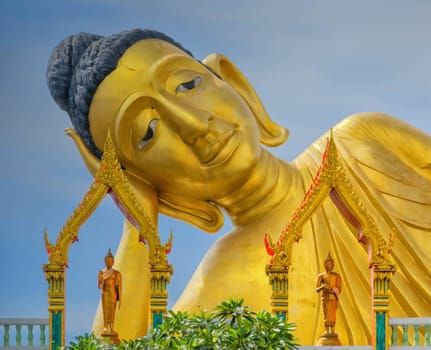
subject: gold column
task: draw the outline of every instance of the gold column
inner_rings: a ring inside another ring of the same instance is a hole
[[[150,252],[149,256],[151,276],[151,302],[152,324],[156,326],[161,323],[163,315],[167,312],[167,302],[168,296],[167,289],[173,269],[168,263],[167,256],[171,249],[172,241],[172,232],[166,244],[161,244],[157,229],[152,218],[141,207],[123,171],[115,153],[115,149],[108,131],[102,159],[99,163],[85,148],[80,140],[78,140],[78,147],[92,165],[92,170],[97,171],[94,175],[95,179],[79,205],[68,219],[57,237],[55,245],[49,241],[47,231],[44,232],[45,245],[50,263],[42,266],[49,285],[48,294],[50,326],[50,350],[56,350],[65,344],[65,269],[68,265],[68,252],[70,245],[78,240],[78,232],[81,227],[99,205],[108,192],[114,197],[120,208],[136,221],[135,225],[141,228],[138,239],[148,245]],[[80,139],[72,129],[67,132],[76,139]]]
[[[268,277],[268,282],[272,288],[271,299],[271,303],[272,313],[282,318],[287,321],[288,315],[288,277],[289,265],[270,265],[270,264],[266,266],[266,273]]]
[[[167,287],[170,282],[170,277],[173,273],[173,267],[169,264],[164,265],[150,265],[151,277],[151,292],[150,299],[151,319],[151,326],[155,328],[162,324],[163,316],[167,313],[168,297]]]
[[[45,273],[45,277],[48,283],[48,301],[49,323],[49,337],[48,350],[55,350],[65,345],[65,269],[64,265],[52,264],[46,264],[42,266]]]
[[[373,312],[375,329],[373,329],[374,337],[374,349],[379,350],[387,350],[388,346],[388,339],[389,335],[387,333],[388,327],[389,297],[390,283],[395,272],[395,266],[390,264],[372,264],[373,286]]]

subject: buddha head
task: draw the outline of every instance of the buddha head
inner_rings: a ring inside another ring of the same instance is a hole
[[[253,88],[242,73],[224,56],[213,53],[200,62],[193,55],[172,39],[157,31],[136,29],[105,37],[84,33],[73,35],[62,41],[53,51],[48,63],[47,78],[50,92],[57,104],[69,114],[74,130],[71,134],[78,146],[87,165],[96,163],[100,159],[108,132],[111,136],[120,164],[136,190],[157,196],[159,210],[168,215],[185,220],[209,232],[216,232],[223,223],[223,215],[215,203],[216,199],[227,195],[243,183],[258,162],[262,150],[261,145],[275,146],[284,142],[288,135],[287,130],[275,124],[269,117]]]

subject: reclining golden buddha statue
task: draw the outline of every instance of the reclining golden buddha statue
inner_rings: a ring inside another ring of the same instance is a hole
[[[273,236],[280,233],[303,198],[320,164],[328,134],[323,135],[293,161],[288,163],[272,155],[265,146],[278,146],[287,140],[289,131],[271,120],[255,91],[246,78],[228,58],[212,53],[200,62],[178,43],[158,31],[134,29],[105,37],[81,32],[66,38],[54,49],[48,63],[47,78],[50,92],[57,104],[69,114],[74,130],[69,131],[91,173],[95,175],[109,129],[120,163],[143,209],[153,217],[155,224],[160,213],[188,222],[207,232],[217,232],[223,225],[223,210],[229,215],[234,226],[232,231],[219,238],[206,254],[174,308],[192,312],[213,307],[229,297],[240,297],[255,310],[270,309],[271,290],[265,272],[268,257],[263,244],[264,233],[269,230]],[[431,242],[431,136],[391,116],[379,113],[360,113],[348,117],[333,128],[333,138],[351,176],[361,189],[360,198],[376,221],[380,232],[386,236],[396,227],[392,256],[398,267],[391,286],[392,297],[390,312],[391,317],[411,317],[431,315],[431,260],[429,250]],[[289,277],[289,321],[297,323],[296,335],[304,345],[313,344],[319,336],[320,316],[317,310],[319,301],[314,288],[321,261],[330,250],[345,282],[338,312],[337,331],[343,343],[356,345],[371,344],[371,291],[367,249],[358,242],[356,230],[340,214],[331,201],[325,201],[303,229],[303,239],[295,245]],[[116,254],[116,265],[123,275],[123,304],[116,317],[116,329],[123,339],[134,338],[147,334],[149,318],[149,282],[142,276],[148,276],[147,250],[136,238],[136,229],[125,219],[123,236]],[[96,331],[104,328],[100,310],[93,325]]]

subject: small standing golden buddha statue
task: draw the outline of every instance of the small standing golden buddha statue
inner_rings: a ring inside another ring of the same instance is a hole
[[[332,257],[329,252],[327,257],[324,261],[325,272],[320,273],[317,278],[316,292],[321,293],[321,301],[324,317],[325,332],[319,340],[317,345],[341,345],[341,344],[335,331],[336,317],[336,313],[338,305],[339,295],[341,292],[341,288],[342,282],[341,277],[338,273],[333,271],[334,262]]]
[[[116,308],[121,306],[122,286],[121,273],[113,268],[114,262],[114,257],[109,249],[107,254],[105,257],[105,269],[99,271],[98,276],[98,287],[101,291],[101,296],[103,312],[104,326],[101,336],[104,337],[110,338],[115,342],[118,336],[118,333],[114,331],[114,324]]]

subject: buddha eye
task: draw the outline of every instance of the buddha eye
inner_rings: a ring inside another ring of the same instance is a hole
[[[189,81],[179,84],[176,88],[176,93],[189,91],[193,89],[201,82],[202,78],[199,76],[198,76],[193,79]]]
[[[159,119],[154,119],[152,120],[151,120],[148,126],[147,133],[139,143],[138,146],[138,150],[142,150],[153,138],[155,134],[157,126],[158,120]]]

